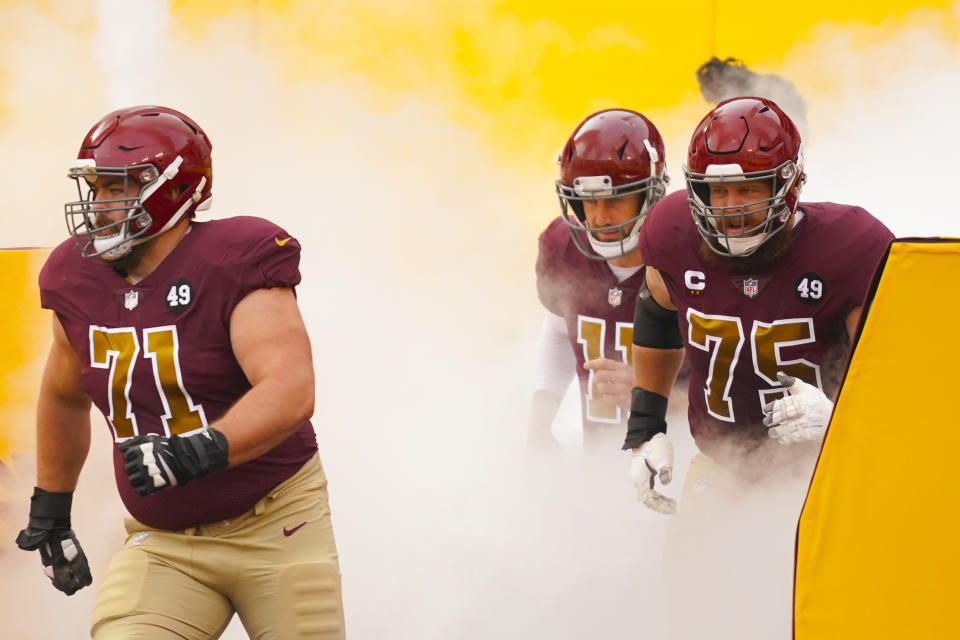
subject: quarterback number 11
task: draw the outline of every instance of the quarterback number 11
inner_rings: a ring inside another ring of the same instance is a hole
[[[583,349],[584,360],[588,361],[609,356],[604,353],[605,333],[607,329],[607,324],[605,320],[581,315],[578,319],[578,341]],[[587,418],[595,422],[618,423],[623,420],[622,411],[619,407],[593,397],[595,371],[591,370],[588,375],[587,392],[585,399]],[[617,322],[614,327],[615,332],[615,348],[620,354],[621,361],[632,365],[632,355],[631,348],[633,332],[633,323]]]

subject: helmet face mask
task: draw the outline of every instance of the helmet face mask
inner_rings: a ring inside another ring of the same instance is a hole
[[[135,176],[155,180],[158,173],[152,165],[138,165],[116,168],[92,166],[82,160],[68,171],[68,176],[76,182],[80,200],[66,203],[65,208],[68,230],[81,244],[81,253],[87,257],[100,256],[108,260],[116,259],[128,254],[136,239],[142,237],[153,223],[152,219],[140,202],[145,188]],[[119,198],[97,198],[97,183],[104,183],[121,179],[123,194],[130,194],[132,185],[139,187],[137,195],[132,196],[125,195]],[[123,217],[114,221],[108,221],[111,216],[102,217],[119,211],[124,213]]]
[[[561,215],[570,232],[573,243],[584,256],[596,260],[613,260],[630,254],[637,249],[637,235],[648,208],[663,197],[668,179],[665,169],[663,140],[654,125],[639,113],[623,109],[612,109],[592,114],[577,127],[558,156],[561,174],[555,185],[561,208]],[[584,201],[612,200],[634,195],[638,195],[635,215],[622,222],[601,226],[589,226]],[[618,236],[616,240],[602,240],[598,235],[614,233]]]
[[[576,179],[572,189],[557,181],[556,187],[560,202],[562,216],[568,227],[575,245],[586,257],[605,260],[618,258],[632,253],[637,247],[637,237],[640,227],[649,207],[648,203],[654,203],[663,197],[665,189],[665,181],[651,177],[643,180],[603,190],[599,189],[594,190],[586,189],[576,183],[580,178]],[[624,198],[634,194],[638,195],[636,215],[622,223],[600,226],[589,226],[583,201],[610,200]],[[618,240],[606,241],[599,239],[598,234],[616,232],[620,235]],[[609,176],[589,176],[582,179],[585,183],[592,179],[600,181],[613,182]]]
[[[79,199],[65,204],[65,213],[68,230],[76,240],[84,257],[99,256],[107,260],[122,258],[134,247],[172,228],[196,211],[208,208],[211,201],[212,166],[210,141],[196,124],[182,113],[164,107],[142,106],[115,111],[98,121],[84,139],[77,160],[67,175],[77,183]],[[98,185],[122,180],[123,196],[107,198],[98,197]]]
[[[760,98],[744,97],[723,101],[700,122],[692,138],[684,171],[691,213],[700,234],[713,252],[726,257],[745,257],[752,254],[787,226],[799,203],[799,193],[805,179],[802,150],[799,134],[789,117],[771,101]],[[732,189],[738,183],[759,181],[769,184],[769,196],[755,201],[722,206],[710,202],[711,185],[730,185]]]
[[[709,165],[707,174],[698,174],[685,169],[688,198],[698,230],[711,249],[718,254],[731,257],[745,257],[752,254],[763,244],[784,228],[793,212],[787,201],[787,194],[795,187],[793,178],[799,175],[796,164],[789,160],[773,170],[741,173],[738,165],[726,165],[733,170],[717,171],[722,165]],[[711,188],[719,184],[734,187],[745,182],[764,182],[769,185],[770,196],[753,201],[724,206],[711,204]],[[756,220],[760,212],[764,214],[762,220]],[[733,227],[736,231],[728,232],[728,227]]]

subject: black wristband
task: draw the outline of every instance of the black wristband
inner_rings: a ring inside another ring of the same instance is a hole
[[[626,437],[622,449],[626,450],[638,447],[658,433],[666,433],[666,415],[668,399],[660,394],[636,387],[631,391],[631,409]]]
[[[31,500],[29,519],[30,526],[38,529],[49,530],[61,528],[70,530],[71,524],[72,492],[60,493],[51,492],[35,487]]]

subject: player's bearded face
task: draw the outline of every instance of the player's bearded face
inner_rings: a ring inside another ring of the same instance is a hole
[[[766,219],[773,190],[771,182],[767,180],[755,180],[751,181],[711,183],[710,188],[710,207],[725,207],[723,216],[712,221],[720,232],[734,236],[740,235],[749,236],[764,232],[763,224]]]
[[[756,251],[747,256],[726,256],[718,254],[709,247],[706,239],[702,240],[699,250],[699,254],[703,260],[722,265],[732,273],[755,273],[767,267],[778,260],[789,248],[792,237],[792,227],[795,219],[792,217],[787,223],[787,227],[774,235],[763,243]]]
[[[598,229],[625,224],[637,215],[640,195],[635,193],[614,198],[591,200],[584,200],[583,205],[587,226],[591,229]],[[623,239],[631,229],[619,228],[591,232],[596,239],[604,242],[617,241]]]
[[[752,181],[716,183],[710,185],[710,207],[726,207],[723,216],[712,221],[719,232],[733,237],[749,238],[769,231],[764,223],[767,219],[773,190],[773,186],[770,180],[756,180]],[[733,272],[748,272],[755,271],[768,265],[784,253],[790,242],[790,230],[786,229],[765,240],[754,252],[744,256],[722,256],[711,250],[705,239],[701,245],[700,253],[705,259],[722,264]]]
[[[140,190],[139,184],[132,180],[125,182],[122,178],[100,178],[91,185],[93,200],[91,207],[95,213],[96,236],[101,237],[110,237],[123,231],[123,225],[111,226],[127,217],[128,213],[127,207],[132,206],[135,202]],[[132,198],[126,201],[122,198]]]

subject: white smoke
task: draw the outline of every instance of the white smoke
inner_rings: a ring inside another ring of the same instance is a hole
[[[164,47],[170,20],[169,9],[169,0],[137,0],[135,7],[123,0],[96,0],[97,29],[95,34],[96,46],[96,59],[107,83],[106,92],[108,110],[138,104],[152,104],[158,101],[159,95],[157,80],[158,72],[164,65]]]
[[[940,37],[936,14],[917,9],[908,20],[908,26],[883,44],[857,50],[857,39],[867,35],[865,26],[852,30],[825,23],[807,43],[790,51],[780,72],[785,76],[807,78],[810,85],[830,85],[829,99],[809,101],[810,136],[806,148],[808,182],[802,198],[810,201],[825,200],[863,206],[883,221],[898,236],[960,236],[960,219],[952,192],[946,188],[955,159],[955,120],[960,108],[960,46],[955,39]]]

